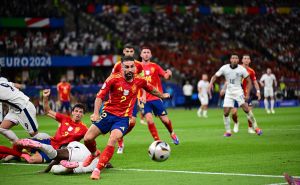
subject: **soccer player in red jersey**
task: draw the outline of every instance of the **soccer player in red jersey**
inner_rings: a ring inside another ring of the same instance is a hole
[[[134,58],[129,56],[125,56],[122,59],[122,68],[121,73],[113,74],[109,77],[107,79],[98,93],[95,102],[94,113],[90,116],[93,123],[84,137],[85,144],[92,154],[84,161],[83,166],[88,166],[97,155],[99,155],[96,151],[96,146],[90,143],[94,143],[95,139],[98,135],[110,132],[110,136],[107,145],[101,154],[96,168],[94,169],[90,178],[97,181],[100,177],[100,172],[113,156],[115,144],[119,138],[123,137],[127,130],[129,125],[129,117],[132,115],[133,107],[136,101],[138,90],[142,88],[151,93],[161,98],[169,98],[169,93],[162,94],[152,86],[148,84],[144,78],[137,75],[134,75],[136,68],[134,64]],[[103,100],[109,94],[109,99],[104,104],[102,115],[99,117],[99,110]]]
[[[160,140],[158,133],[153,120],[152,112],[152,110],[155,115],[159,117],[162,122],[168,130],[172,139],[174,144],[178,145],[179,144],[179,140],[174,131],[173,130],[171,120],[168,118],[166,109],[165,109],[162,101],[160,98],[147,93],[146,96],[146,103],[144,106],[144,115],[146,119],[148,126],[148,128],[154,140]],[[151,50],[147,47],[143,47],[140,55],[142,59],[142,63],[144,71],[144,76],[146,79],[148,83],[149,83],[155,87],[161,92],[163,91],[161,82],[160,77],[162,77],[166,79],[170,79],[172,73],[168,68],[166,71],[162,69],[159,65],[150,61],[151,57],[152,57]]]
[[[70,113],[70,101],[71,87],[70,83],[67,82],[65,77],[64,75],[61,79],[61,82],[57,84],[57,88],[58,98],[60,100],[61,106],[59,110],[59,112],[63,112],[64,108],[65,108],[67,114],[69,115]]]
[[[33,139],[39,142],[45,144],[46,150],[56,150],[62,147],[66,146],[71,142],[76,141],[80,141],[84,136],[88,129],[87,127],[81,120],[84,114],[84,105],[81,104],[77,104],[72,108],[71,117],[54,111],[50,109],[48,102],[48,98],[50,94],[50,89],[45,89],[43,92],[43,102],[45,114],[59,122],[59,126],[54,136],[48,139]],[[34,154],[30,156],[25,154],[24,153],[21,157],[25,158],[27,162],[32,163],[36,163],[49,162],[55,157],[46,155],[50,152],[45,152],[41,150],[37,150]],[[46,147],[50,144],[51,146]]]
[[[126,133],[127,134],[132,130],[136,123],[137,111],[138,113],[139,96],[134,106],[133,113],[131,117],[130,118],[129,126]],[[124,46],[123,53],[124,56],[129,56],[133,57],[134,55],[134,48],[132,45],[128,44],[127,44]],[[139,61],[135,60],[134,62],[136,69],[135,74],[143,76],[143,67],[141,63]],[[118,61],[114,66],[112,72],[112,74],[120,73],[122,68],[122,66],[121,61]],[[122,154],[125,146],[124,145],[123,136],[118,142],[118,148],[117,152],[118,154]]]
[[[255,71],[248,65],[252,62],[251,61],[250,55],[246,54],[242,56],[242,66],[246,69],[249,74],[251,80],[256,90],[256,95],[258,100],[262,99],[261,98],[260,90],[259,85],[257,81]],[[234,128],[233,130],[236,134],[239,130],[239,125],[237,111],[238,106],[236,104],[232,111],[231,110],[232,116],[232,118],[234,122]],[[254,129],[252,125],[252,123],[250,119],[248,119],[248,133],[261,135],[262,134],[262,130],[259,128]],[[248,94],[247,87],[247,81],[243,79],[242,83],[242,87],[245,95]],[[252,105],[252,98],[250,97],[247,101],[249,107],[249,111],[251,111],[251,113],[253,108]]]

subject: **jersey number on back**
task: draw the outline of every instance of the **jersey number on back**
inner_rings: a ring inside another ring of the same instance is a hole
[[[13,92],[14,90],[14,88],[9,85],[5,83],[1,83],[0,85],[4,87],[10,88]]]

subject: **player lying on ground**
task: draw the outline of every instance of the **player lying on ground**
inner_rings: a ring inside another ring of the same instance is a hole
[[[66,148],[56,150],[50,145],[41,143],[37,141],[29,139],[21,139],[16,142],[18,146],[31,148],[39,150],[46,154],[51,160],[53,160],[49,165],[44,171],[44,172],[48,172],[50,171],[56,174],[80,173],[83,173],[92,172],[93,170],[96,166],[98,162],[98,159],[95,159],[89,166],[85,167],[83,167],[82,163],[86,157],[87,157],[91,154],[89,150],[87,149],[85,145],[79,142],[75,141],[72,142],[67,145]],[[106,168],[112,168],[112,166],[109,162],[106,166]]]

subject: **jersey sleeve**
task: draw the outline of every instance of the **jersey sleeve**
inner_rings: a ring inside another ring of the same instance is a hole
[[[143,68],[142,64],[141,64],[137,62],[136,63],[136,74],[138,74],[142,76],[144,76],[143,69]]]
[[[109,76],[111,77],[108,77],[102,86],[100,90],[97,94],[96,97],[101,99],[103,100],[106,96],[108,93],[115,78],[112,77],[114,76]]]
[[[63,122],[62,121],[65,117],[65,115],[57,112],[56,115],[55,119],[59,122]]]
[[[224,70],[225,66],[223,66],[214,74],[218,77],[219,77],[224,74]]]
[[[265,75],[263,75],[260,80],[260,82],[263,82],[265,79]]]
[[[249,74],[245,68],[241,67],[242,71],[241,69],[242,75],[243,78],[247,78],[249,75]]]
[[[156,69],[158,72],[159,76],[165,77],[164,76],[166,72],[166,71],[162,69],[159,65],[156,64]]]

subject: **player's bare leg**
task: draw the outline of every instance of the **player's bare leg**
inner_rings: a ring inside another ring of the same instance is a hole
[[[255,134],[256,133],[254,129],[253,130],[253,125],[251,120],[249,118],[248,120],[248,133],[253,134]],[[253,112],[252,111],[252,107],[249,103],[248,107],[249,105],[249,111]]]
[[[99,156],[100,155],[100,151],[96,149],[96,143],[95,138],[101,134],[101,132],[99,128],[93,124],[92,124],[88,130],[84,137],[84,143],[87,148],[88,148],[91,153],[92,154],[88,156],[83,163],[84,168],[85,167],[89,165],[93,160],[95,158]]]
[[[174,144],[177,145],[179,144],[179,140],[173,129],[171,120],[167,117],[169,116],[163,115],[165,116],[159,116],[160,119],[167,129],[170,134],[170,136],[172,139]]]
[[[229,107],[224,107],[224,113],[223,117],[225,129],[224,137],[230,137],[232,135],[230,125],[230,119],[229,115],[231,108]]]
[[[124,136],[128,134],[134,127],[136,123],[136,117],[132,116],[130,119],[129,124],[129,126],[125,134],[124,135]],[[122,154],[124,150],[125,145],[124,144],[124,140],[123,138],[125,137],[123,137],[119,139],[118,142],[118,147],[117,154]]]
[[[252,112],[249,108],[248,104],[246,103],[242,104],[241,107],[242,107],[244,112],[247,114],[247,118],[251,121],[254,129],[257,135],[262,135],[262,131],[258,126],[255,118]]]
[[[100,173],[103,168],[105,168],[106,164],[109,162],[112,157],[114,153],[114,147],[117,141],[123,136],[122,132],[118,129],[115,129],[111,131],[110,137],[108,141],[107,145],[103,151],[100,155],[99,160],[97,166],[93,171],[91,176],[89,177],[93,180],[99,180],[100,178]]]

